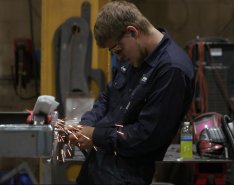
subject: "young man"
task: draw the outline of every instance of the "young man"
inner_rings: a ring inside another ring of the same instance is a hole
[[[115,53],[119,61],[125,61],[113,74],[112,80],[107,86],[107,91],[102,93],[95,103],[92,109],[83,115],[81,122],[82,128],[79,127],[80,132],[76,132],[76,138],[72,134],[68,137],[72,142],[76,142],[81,149],[90,150],[87,158],[83,165],[77,181],[78,185],[93,185],[97,184],[101,185],[120,184],[147,185],[151,183],[153,177],[155,166],[155,161],[162,161],[166,151],[177,132],[181,122],[184,118],[192,99],[194,90],[194,74],[192,64],[184,50],[177,46],[164,29],[157,29],[148,21],[132,3],[121,1],[114,1],[106,4],[101,10],[97,17],[94,29],[94,33],[97,44],[103,48],[108,48],[111,52]]]

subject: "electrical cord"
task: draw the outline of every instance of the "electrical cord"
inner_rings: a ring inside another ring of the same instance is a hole
[[[192,42],[188,47],[188,53],[192,61],[194,60],[193,57],[193,51],[195,46],[197,45],[198,47],[198,53],[197,70],[195,76],[195,94],[191,104],[191,106],[187,114],[188,120],[192,120],[197,116],[200,114],[207,112],[208,106],[208,93],[207,82],[204,71],[204,41],[194,41],[196,42]]]
[[[220,42],[224,43],[228,43],[230,42],[226,39],[220,38],[213,38],[208,37],[197,40],[199,39],[190,41],[186,46],[186,51],[187,49],[188,54],[196,66],[195,83],[195,95],[192,102],[191,106],[187,114],[188,120],[192,120],[197,116],[208,111],[208,88],[207,81],[204,70],[205,62],[205,60],[211,64],[215,64],[211,55],[209,51],[208,53],[208,57],[205,58],[205,49],[209,50],[210,52],[210,48],[208,43]],[[226,84],[225,84],[221,75],[218,67],[214,65],[211,69],[215,83],[221,94],[230,112],[230,113],[234,113],[234,106],[230,100],[229,99],[229,93]],[[195,58],[193,53],[196,48],[197,50],[198,58]],[[198,60],[196,64],[195,63],[196,60]]]

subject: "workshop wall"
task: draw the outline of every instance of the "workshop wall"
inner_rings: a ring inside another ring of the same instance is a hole
[[[177,43],[183,46],[189,41],[196,38],[197,36],[204,37],[223,37],[228,38],[232,41],[234,41],[234,1],[232,0],[171,0],[132,0],[141,10],[152,22],[156,27],[165,27],[170,33]]]
[[[183,47],[190,40],[194,39],[198,36],[203,37],[224,37],[229,39],[234,42],[234,0],[151,0],[132,0],[140,9],[152,22],[157,27],[164,27],[168,30],[170,34],[179,45]],[[31,32],[30,21],[29,0],[0,0],[0,98],[0,111],[18,111],[33,108],[36,99],[35,94],[35,81],[33,80],[27,84],[27,88],[19,89],[17,95],[14,89],[14,81],[12,77],[12,68],[15,62],[14,41],[17,38],[31,38],[32,34]],[[41,49],[41,16],[42,0],[31,0],[32,5],[33,31],[35,49]],[[11,163],[7,160],[0,160],[0,165],[1,169],[10,170],[22,162],[16,159],[11,159]],[[36,175],[38,168],[38,162],[32,161],[32,165]],[[36,87],[40,89],[40,85],[38,83]],[[45,93],[48,89],[44,89]],[[164,175],[159,174],[160,177]]]
[[[41,30],[41,0],[0,0],[0,63],[0,95],[1,99],[0,104],[0,111],[11,111],[9,110],[20,111],[32,107],[35,101],[35,98],[30,98],[35,96],[35,84],[33,80],[27,83],[26,87],[22,89],[19,85],[17,88],[18,96],[13,88],[14,80],[15,76],[13,76],[15,67],[15,55],[14,40],[21,38],[27,38],[32,39],[33,34],[35,49],[40,49],[41,37],[40,38]],[[30,19],[30,6],[29,2],[31,2],[32,19]],[[31,27],[32,29],[33,32],[31,32]]]
[[[34,105],[36,99],[35,94],[35,84],[33,80],[29,82],[25,88],[21,88],[18,86],[17,90],[18,94],[17,95],[14,86],[13,71],[11,71],[15,69],[15,52],[14,43],[15,39],[22,38],[27,38],[31,39],[31,24],[29,4],[29,0],[0,0],[0,112],[9,111],[23,111],[26,109],[32,109]],[[35,49],[40,49],[41,45],[41,23],[41,0],[31,0],[33,21],[32,23],[33,33],[34,39]],[[32,174],[38,174],[39,164],[39,160],[26,159],[22,160],[13,158],[8,159],[0,158],[0,173],[7,172],[13,169],[25,160],[32,170]]]
[[[184,46],[189,41],[197,36],[204,37],[222,37],[229,38],[232,42],[234,39],[234,20],[233,15],[234,1],[230,0],[149,0],[130,0],[135,3],[152,22],[156,27],[164,27],[169,31],[171,36],[177,41],[179,45]],[[14,92],[11,68],[14,64],[15,60],[14,55],[14,38],[26,37],[30,39],[31,35],[30,31],[29,0],[0,0],[0,62],[0,96],[4,97],[0,103],[0,111],[17,110],[21,110],[27,107],[31,107],[35,100],[23,100]],[[33,30],[35,47],[40,49],[41,45],[41,0],[31,0],[32,4],[33,20]],[[34,94],[34,84],[32,81],[29,85],[30,92],[23,92],[23,95],[28,96]]]

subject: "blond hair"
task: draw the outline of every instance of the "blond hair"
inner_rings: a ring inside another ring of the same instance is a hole
[[[105,47],[105,44],[107,40],[112,39],[118,40],[125,31],[126,33],[126,27],[130,25],[134,26],[141,31],[146,34],[149,32],[149,27],[151,24],[147,19],[145,16],[143,16],[139,9],[132,3],[124,1],[113,1],[104,5],[101,9],[96,19],[96,22],[94,28],[94,35],[98,46],[103,47]]]

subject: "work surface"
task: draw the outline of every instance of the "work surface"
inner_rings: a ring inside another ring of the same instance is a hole
[[[196,146],[194,144],[193,149],[193,158],[191,159],[181,159],[180,156],[180,145],[178,144],[171,144],[169,147],[163,160],[165,162],[233,162],[232,160],[228,159],[223,159],[207,157],[202,157],[197,154],[196,150]]]

